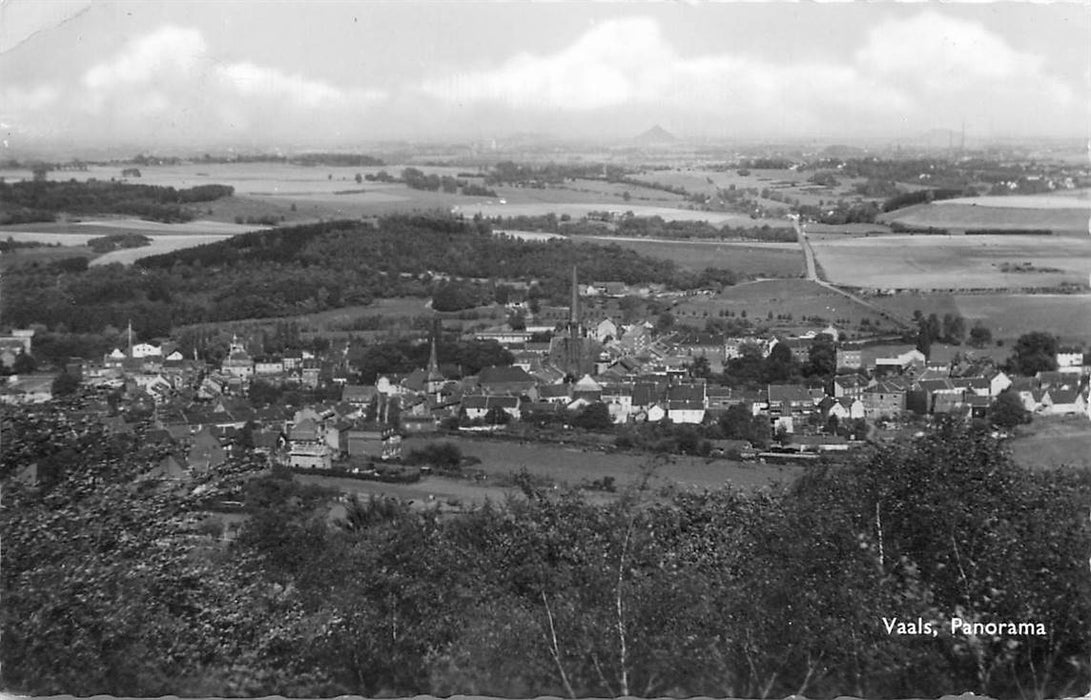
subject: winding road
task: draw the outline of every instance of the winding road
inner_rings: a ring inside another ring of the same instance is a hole
[[[873,311],[881,317],[890,321],[903,329],[910,329],[915,326],[909,319],[893,313],[823,280],[818,275],[814,252],[808,237],[798,216],[791,216],[790,219],[796,232],[799,243],[805,258],[807,279],[831,291],[841,295]]]

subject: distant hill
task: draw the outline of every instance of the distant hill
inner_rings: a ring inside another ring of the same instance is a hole
[[[644,145],[670,144],[678,142],[678,138],[657,124],[650,129],[638,135],[633,139],[636,143]]]

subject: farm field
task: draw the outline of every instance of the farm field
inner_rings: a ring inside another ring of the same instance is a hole
[[[992,331],[994,339],[1011,341],[1026,333],[1034,331],[1047,331],[1059,336],[1063,341],[1081,343],[1091,340],[1091,295],[1043,294],[1013,294],[1003,293],[979,294],[918,293],[911,292],[871,298],[872,303],[909,317],[918,308],[925,315],[934,313],[941,318],[947,313],[956,313],[966,318],[971,326],[976,321],[980,321]]]
[[[650,257],[671,260],[682,268],[699,271],[709,267],[727,269],[758,277],[797,277],[803,275],[803,259],[798,244],[786,243],[695,241],[631,238],[608,236],[578,236],[571,239],[577,242],[583,241],[603,245],[615,244]]]
[[[639,216],[660,216],[667,220],[707,221],[716,225],[730,224],[736,226],[784,225],[779,219],[751,219],[748,215],[729,212],[704,212],[687,209],[683,197],[656,189],[590,180],[579,180],[544,189],[516,187],[494,187],[498,197],[492,198],[413,190],[400,183],[355,182],[356,174],[366,176],[384,170],[396,177],[406,165],[392,164],[380,167],[330,167],[266,163],[196,164],[169,166],[142,166],[140,178],[127,178],[130,183],[186,188],[206,184],[223,184],[235,188],[235,196],[208,203],[209,219],[231,223],[235,217],[283,216],[285,222],[295,223],[326,218],[354,218],[405,212],[457,211],[469,216],[479,213],[488,217],[564,214],[579,218],[592,211],[630,211]],[[121,165],[115,166],[90,166],[87,171],[57,170],[47,175],[51,180],[121,179]],[[412,165],[428,174],[457,176],[473,169],[439,166]],[[0,176],[12,182],[31,178],[30,170],[2,170]],[[712,173],[723,177],[738,177],[732,173]],[[632,201],[625,202],[622,195],[629,191]]]
[[[173,252],[179,250],[221,241],[231,237],[227,235],[155,235],[149,236],[152,242],[147,246],[113,251],[100,256],[88,263],[92,266],[98,266],[119,263],[125,265],[129,265],[142,258]]]
[[[519,443],[499,440],[456,437],[433,439],[417,437],[405,439],[402,451],[407,452],[433,442],[451,442],[459,447],[464,455],[476,457],[482,461],[477,467],[493,476],[526,470],[573,486],[605,477],[613,477],[619,486],[638,483],[642,477],[642,469],[653,460],[650,455],[595,452],[559,444]],[[778,481],[789,482],[802,472],[799,468],[751,463],[742,463],[693,457],[675,456],[655,469],[651,483],[653,488],[671,483],[687,488],[712,490],[730,485],[748,489],[768,486]]]
[[[77,221],[32,223],[0,226],[0,238],[12,237],[13,240],[22,241],[40,240],[44,242],[50,242],[67,240],[84,242],[93,238],[114,234],[135,233],[187,236],[197,234],[209,235],[213,234],[234,235],[262,229],[267,227],[255,225],[246,225],[202,219],[178,223],[166,223],[129,218],[97,218]]]
[[[1031,236],[1013,235],[977,236],[905,235],[850,237],[827,234],[809,235],[818,263],[831,283],[854,287],[894,289],[948,290],[961,289],[1017,289],[1055,287],[1063,283],[1074,283],[1086,286],[1091,268],[1091,237]],[[1023,271],[1004,271],[1003,266],[1027,266]]]
[[[1012,195],[957,198],[935,202],[937,206],[954,206],[966,204],[993,208],[1042,209],[1061,209],[1080,208],[1091,211],[1091,190],[1083,189],[1074,189],[1070,190],[1062,190],[1046,195]]]
[[[1087,237],[1091,215],[1091,208],[1084,200],[1052,196],[1048,198],[1020,197],[1017,203],[1010,202],[1008,197],[993,197],[949,200],[911,206],[881,215],[880,221],[887,224],[899,223],[910,226],[945,228],[957,233],[967,229],[1049,229],[1057,233],[1081,234]]]
[[[1018,428],[1018,436],[1007,443],[1017,463],[1030,468],[1051,468],[1065,465],[1083,468],[1091,468],[1091,426],[1086,417],[1035,417],[1030,425]]]
[[[526,444],[490,439],[472,439],[455,436],[434,439],[418,437],[409,438],[402,444],[405,452],[435,442],[456,443],[464,455],[476,457],[482,461],[473,468],[489,475],[483,482],[430,475],[413,484],[394,484],[318,475],[296,475],[301,482],[323,485],[366,498],[375,495],[412,501],[415,508],[448,507],[451,502],[465,505],[482,503],[486,500],[501,501],[519,492],[518,487],[497,485],[499,481],[524,470],[534,475],[552,479],[559,487],[574,486],[612,476],[619,490],[640,483],[645,467],[652,459],[649,455],[607,454],[556,445]],[[672,457],[654,470],[648,484],[653,491],[667,486],[701,491],[732,487],[747,490],[758,489],[792,481],[804,471],[798,467],[744,463],[688,457]],[[587,492],[588,499],[607,500],[615,496],[602,492]]]
[[[812,328],[817,324],[803,321],[804,316],[821,318],[848,331],[847,337],[855,337],[853,332],[865,318],[872,326],[886,327],[890,325],[877,312],[820,285],[804,279],[784,279],[750,282],[726,288],[717,295],[686,297],[675,306],[672,312],[679,321],[703,323],[703,319],[719,317],[721,312],[730,311],[737,317],[745,317],[757,323],[768,321],[780,327],[787,325],[801,329]],[[776,321],[776,315],[792,314],[792,321]],[[768,319],[771,312],[773,320]]]
[[[559,215],[567,214],[577,219],[595,211],[631,212],[638,217],[658,216],[667,221],[704,221],[717,226],[726,224],[737,227],[770,226],[784,226],[786,222],[780,219],[752,219],[747,215],[728,212],[714,212],[659,206],[650,206],[621,201],[614,203],[602,201],[601,196],[597,201],[582,202],[552,197],[552,201],[519,202],[508,199],[506,204],[466,204],[459,207],[462,213],[469,216],[479,213],[486,218],[513,216],[541,216],[551,213]],[[559,194],[568,194],[561,190],[552,190]]]

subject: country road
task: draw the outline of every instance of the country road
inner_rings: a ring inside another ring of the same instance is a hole
[[[818,276],[814,253],[809,239],[798,216],[792,216],[791,220],[805,258],[807,273],[807,279],[823,287],[839,294],[871,310],[904,329],[911,329],[914,325],[912,321],[907,318],[880,307],[830,283],[822,279]]]

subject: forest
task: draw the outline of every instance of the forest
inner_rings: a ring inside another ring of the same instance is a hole
[[[445,514],[392,500],[349,501],[343,518],[328,516],[331,493],[296,481],[244,450],[184,488],[147,474],[165,452],[137,435],[111,435],[57,403],[42,412],[4,415],[2,586],[2,680],[7,691],[27,694],[231,696],[433,695],[749,697],[933,697],[970,691],[1000,699],[1082,695],[1091,677],[1086,629],[1091,621],[1089,577],[1091,477],[1081,471],[1020,469],[986,432],[946,424],[911,443],[876,447],[848,466],[816,466],[791,485],[756,492],[655,490],[638,485],[604,500],[590,500],[579,491],[540,491],[528,477],[511,498]],[[953,617],[974,622],[1041,623],[1046,635],[951,634]],[[935,637],[888,633],[883,618],[934,624]],[[239,501],[245,522],[224,525],[215,504]],[[30,463],[37,464],[37,487],[11,477]]]
[[[130,319],[141,337],[166,337],[174,326],[267,317],[283,317],[370,303],[373,299],[409,296],[435,298],[437,307],[452,311],[493,300],[497,284],[503,280],[537,281],[537,296],[563,304],[568,299],[572,268],[578,264],[580,279],[671,286],[684,289],[733,281],[716,270],[703,275],[677,269],[673,263],[641,256],[618,246],[578,246],[569,241],[527,242],[492,235],[486,222],[424,217],[389,217],[374,225],[351,221],[331,222],[243,234],[220,242],[142,259],[135,266],[108,265],[89,268],[69,261],[13,267],[7,274],[2,322],[19,328],[37,324],[68,333],[95,333],[109,326],[124,327]]]
[[[61,213],[78,215],[113,214],[129,215],[161,222],[184,222],[194,218],[194,213],[186,205],[210,202],[233,194],[233,187],[221,185],[203,185],[185,189],[166,187],[91,180],[84,182],[73,180],[65,182],[36,179],[28,182],[7,183],[0,180],[0,224],[54,221]]]

